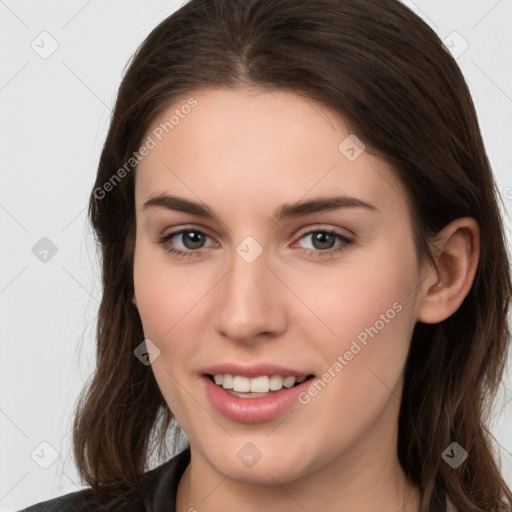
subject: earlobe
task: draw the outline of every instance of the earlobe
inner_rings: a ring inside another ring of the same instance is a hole
[[[132,297],[132,302],[135,306],[136,307],[137,307],[137,303],[135,293],[134,293]]]
[[[479,258],[480,233],[478,224],[476,220],[470,217],[457,219],[444,228],[435,244],[435,258],[437,269],[429,273],[422,284],[420,300],[418,308],[418,321],[431,324],[440,322],[451,316],[458,309],[469,292],[475,276]]]

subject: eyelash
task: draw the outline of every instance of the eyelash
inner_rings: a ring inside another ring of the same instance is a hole
[[[325,229],[317,229],[315,230],[311,230],[301,235],[298,240],[315,233],[320,233],[333,235],[343,243],[333,247],[335,248],[324,250],[306,249],[308,256],[325,257],[333,257],[347,249],[350,245],[354,243],[354,240],[347,237],[336,231]],[[202,249],[184,251],[172,247],[168,245],[169,240],[178,235],[189,232],[198,233],[206,237],[211,238],[210,236],[203,231],[196,229],[189,228],[183,229],[159,237],[158,243],[162,245],[163,249],[168,253],[178,256],[186,257],[199,256],[202,254]]]

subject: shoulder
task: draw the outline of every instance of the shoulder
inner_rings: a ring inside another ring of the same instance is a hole
[[[91,488],[87,488],[82,490],[63,495],[49,500],[32,505],[19,512],[98,512],[102,510],[94,499],[94,494]],[[131,501],[123,500],[123,504],[116,509],[120,512],[145,512],[145,508],[136,496]]]
[[[84,512],[94,510],[93,499],[93,491],[89,488],[83,490],[74,492],[36,504],[30,506],[19,512],[69,512],[74,511],[78,512],[82,511]]]
[[[162,506],[167,505],[166,510],[170,512],[168,507],[169,503],[175,504],[177,488],[179,480],[190,460],[190,450],[186,449],[166,462],[142,475],[141,479],[144,483],[155,511],[163,510]],[[32,505],[18,512],[96,512],[100,509],[94,499],[94,493],[90,487],[82,490],[74,492]],[[141,501],[136,499],[130,501],[127,505],[119,508],[119,512],[142,512],[146,510]]]

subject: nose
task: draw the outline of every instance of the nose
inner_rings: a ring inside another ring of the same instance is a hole
[[[272,339],[283,333],[287,323],[283,285],[268,266],[269,262],[265,250],[252,262],[247,261],[234,250],[232,260],[232,267],[220,284],[217,290],[216,307],[214,318],[215,329],[221,335],[239,343],[251,343],[263,337]]]

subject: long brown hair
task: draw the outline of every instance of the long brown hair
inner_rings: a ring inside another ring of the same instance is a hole
[[[421,511],[426,512],[432,498],[447,496],[460,511],[503,511],[512,505],[512,495],[500,473],[494,441],[486,426],[492,402],[502,376],[508,349],[509,329],[506,319],[511,293],[510,270],[495,183],[481,137],[474,106],[462,73],[433,30],[396,0],[191,0],[157,26],[137,50],[122,80],[90,199],[89,216],[101,248],[103,293],[97,323],[97,365],[92,380],[79,399],[74,424],[74,454],[82,480],[94,489],[97,500],[112,509],[131,492],[144,499],[139,476],[148,469],[148,457],[157,448],[161,457],[172,417],[150,368],[134,357],[134,350],[144,338],[140,317],[132,302],[135,231],[134,180],[137,153],[154,118],[179,99],[207,87],[232,88],[245,85],[289,90],[323,104],[341,115],[352,131],[366,144],[367,150],[389,162],[404,186],[410,206],[419,261],[433,260],[427,245],[443,227],[458,217],[469,216],[477,219],[481,232],[480,262],[471,290],[458,310],[446,320],[436,325],[417,324],[411,341],[399,420],[398,457],[407,477],[422,491]],[[440,456],[454,440],[469,453],[467,460],[454,470]]]

